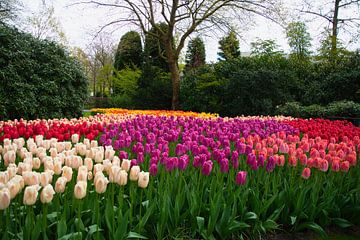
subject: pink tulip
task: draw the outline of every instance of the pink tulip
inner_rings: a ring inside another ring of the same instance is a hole
[[[302,172],[302,178],[307,179],[310,177],[311,173],[311,172],[310,168],[304,168]]]
[[[239,171],[236,176],[236,184],[239,185],[245,185],[247,176],[247,172],[245,171]]]

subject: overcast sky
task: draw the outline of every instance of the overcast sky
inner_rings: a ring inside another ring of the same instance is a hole
[[[55,16],[57,17],[66,36],[70,46],[77,46],[85,49],[87,45],[91,42],[93,38],[92,34],[98,30],[103,25],[109,21],[107,9],[101,9],[88,6],[90,5],[74,6],[68,6],[75,0],[47,0],[48,3],[53,5],[55,9]],[[256,40],[256,38],[265,39],[274,39],[283,51],[288,52],[289,48],[285,36],[284,30],[278,25],[266,19],[260,17],[256,17],[253,24],[248,31],[243,31],[244,26],[238,31],[241,37],[240,42],[240,50],[243,52],[249,52],[251,47],[250,43]],[[310,34],[313,39],[313,51],[318,47],[319,34],[327,24],[320,19],[316,19],[303,16],[303,19],[307,20],[307,24]],[[218,42],[221,35],[216,36],[206,37],[204,39],[206,47],[206,57],[208,62],[213,62],[217,60]],[[43,0],[22,0],[27,10],[27,14],[36,13]],[[113,42],[117,44],[122,35],[129,30],[136,30],[130,25],[112,32],[111,37]],[[284,1],[289,8],[294,8],[302,0],[290,0]],[[348,46],[351,49],[355,49],[359,46],[355,43]],[[318,0],[317,3],[323,2],[325,0]],[[348,10],[350,15],[352,11]]]

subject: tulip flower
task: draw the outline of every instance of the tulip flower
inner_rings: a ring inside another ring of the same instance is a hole
[[[24,205],[34,205],[36,202],[38,194],[40,187],[39,185],[31,185],[33,186],[28,186],[26,187],[24,192],[23,201]]]
[[[239,171],[236,176],[236,184],[239,185],[245,185],[247,176],[247,172],[245,171]]]
[[[82,199],[86,196],[87,182],[85,181],[80,181],[78,182],[77,182],[74,188],[74,195],[76,199]]]
[[[207,161],[205,161],[202,166],[202,174],[206,176],[209,176],[212,170],[213,164],[213,162],[209,160]]]
[[[49,184],[45,186],[42,190],[40,195],[40,199],[42,203],[50,203],[52,200],[55,193],[55,192],[51,184]]]
[[[307,179],[310,177],[311,173],[311,172],[310,168],[307,167],[303,169],[302,173],[301,177],[302,175],[302,178]]]
[[[9,207],[11,199],[10,192],[11,191],[7,188],[3,188],[1,189],[0,190],[0,210],[3,210]]]
[[[142,172],[139,172],[138,182],[138,186],[141,188],[146,188],[148,186],[149,180],[149,172],[145,172],[141,171]]]

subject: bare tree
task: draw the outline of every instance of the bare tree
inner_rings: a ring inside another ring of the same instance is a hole
[[[336,57],[337,53],[338,34],[340,29],[351,34],[357,39],[359,33],[355,34],[354,30],[358,32],[360,28],[360,0],[345,0],[319,1],[313,1],[303,0],[303,6],[300,12],[310,14],[323,19],[327,21],[329,24],[331,31],[330,40],[331,38],[331,48],[330,53],[332,57]],[[320,4],[321,5],[315,5],[315,3]]]
[[[125,23],[130,23],[140,28],[145,35],[148,34],[162,41],[165,47],[165,51],[160,53],[166,60],[169,66],[171,75],[173,92],[172,99],[172,109],[179,109],[180,75],[178,63],[179,57],[186,41],[191,34],[195,32],[217,28],[226,28],[233,19],[240,20],[251,15],[255,14],[270,18],[274,12],[278,12],[278,8],[281,4],[279,0],[125,0],[103,1],[99,0],[97,1],[86,1],[78,2],[78,4],[85,3],[94,5],[97,7],[106,7],[110,10],[119,11],[115,18],[102,27],[104,28],[111,25]],[[161,22],[166,23],[167,27],[166,32],[157,25]],[[174,44],[174,36],[178,36],[178,41]],[[148,31],[152,28],[158,31]]]
[[[0,23],[3,22],[7,22],[16,20],[18,13],[23,7],[20,1],[18,0],[1,0],[0,3]]]
[[[93,41],[88,48],[89,65],[90,69],[89,74],[92,80],[93,94],[95,95],[97,91],[101,93],[102,97],[105,95],[106,88],[111,89],[112,87],[112,69],[115,52],[116,51],[115,44],[111,40],[111,39],[106,33],[102,33],[97,36]],[[97,89],[98,86],[101,89]]]
[[[67,40],[65,34],[62,29],[61,25],[59,21],[55,16],[55,10],[52,3],[48,3],[44,0],[39,4],[38,12],[33,12],[31,16],[27,17],[24,26],[25,30],[30,32],[35,37],[39,39],[48,39],[57,41],[64,45],[66,45]]]

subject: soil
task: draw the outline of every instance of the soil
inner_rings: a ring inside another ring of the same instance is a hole
[[[356,226],[355,226],[344,229],[335,227],[327,228],[326,231],[328,235],[328,237],[324,239],[333,240],[359,240],[360,238],[360,225]],[[313,232],[309,231],[304,231],[306,232],[294,233],[282,233],[270,234],[265,237],[266,240],[321,240],[325,238],[321,237],[317,234]]]

